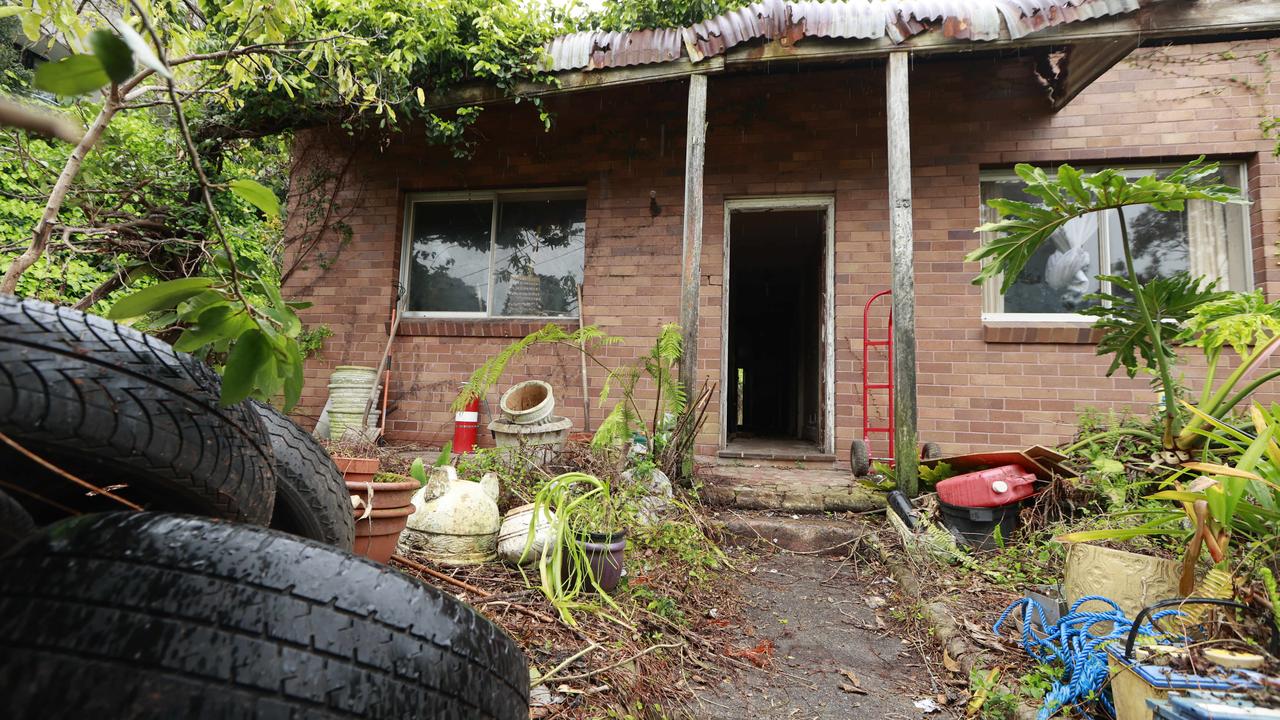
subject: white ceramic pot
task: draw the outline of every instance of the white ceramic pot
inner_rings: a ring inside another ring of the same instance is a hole
[[[488,474],[478,483],[459,479],[453,466],[433,468],[429,481],[413,498],[414,511],[399,542],[411,551],[443,564],[464,565],[483,563],[495,559],[500,516],[496,502],[499,488],[497,475]]]
[[[555,399],[551,385],[541,380],[529,380],[518,383],[507,390],[501,397],[499,405],[501,410],[513,424],[529,424],[538,423],[550,417],[555,405]]]
[[[509,510],[505,515],[498,535],[497,546],[497,553],[500,560],[513,565],[534,563],[541,555],[544,548],[554,541],[554,531],[555,513],[549,509],[545,510],[533,529],[533,544],[529,544],[530,527],[534,524],[534,504],[528,504]],[[528,544],[528,553],[524,551]]]

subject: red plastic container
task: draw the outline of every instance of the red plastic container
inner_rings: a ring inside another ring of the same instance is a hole
[[[1035,475],[1017,465],[1011,464],[990,469],[963,474],[939,482],[936,487],[939,499],[947,504],[964,507],[999,507],[1018,502],[1034,494]]]

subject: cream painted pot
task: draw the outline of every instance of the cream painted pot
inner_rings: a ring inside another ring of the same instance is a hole
[[[547,508],[538,520],[534,532],[533,541],[526,554],[525,549],[529,539],[530,528],[534,521],[534,504],[527,504],[508,511],[502,522],[497,541],[497,554],[502,561],[512,565],[531,564],[537,561],[546,546],[554,541],[554,523],[556,518],[554,512]]]
[[[495,559],[497,538],[500,525],[500,515],[496,502],[499,489],[498,476],[489,473],[478,483],[458,479],[455,467],[444,466],[433,469],[428,483],[414,495],[412,502],[415,508],[400,539],[401,545],[411,552],[423,555],[436,562],[453,565],[479,564]]]

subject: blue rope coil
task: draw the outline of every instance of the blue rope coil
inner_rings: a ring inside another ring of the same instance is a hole
[[[1023,598],[1009,604],[992,628],[998,636],[1005,621],[1018,609],[1022,608],[1022,646],[1029,656],[1042,664],[1061,663],[1064,670],[1044,699],[1044,703],[1038,714],[1038,720],[1047,720],[1064,707],[1097,701],[1114,717],[1114,707],[1108,694],[1102,692],[1109,678],[1108,664],[1105,648],[1108,644],[1127,637],[1133,628],[1133,623],[1113,600],[1100,596],[1087,596],[1075,601],[1068,613],[1055,624],[1050,624],[1043,607],[1032,598]],[[1165,617],[1181,614],[1180,610],[1170,609],[1155,613],[1139,630],[1139,636],[1162,637],[1167,634],[1156,629],[1154,623]],[[1080,611],[1081,605],[1091,601],[1101,602],[1112,607],[1107,611]],[[1097,624],[1112,622],[1112,631],[1102,635],[1092,632]],[[1045,631],[1042,636],[1031,628],[1035,619]]]

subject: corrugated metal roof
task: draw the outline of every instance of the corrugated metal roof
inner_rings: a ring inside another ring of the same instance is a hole
[[[1005,37],[1018,38],[1052,26],[1109,15],[1132,12],[1139,8],[1139,0],[847,0],[836,2],[765,0],[685,28],[610,32],[584,32],[557,37],[547,46],[551,71],[586,70],[667,62],[686,56],[695,62],[725,53],[728,49],[755,39],[796,41],[808,37],[873,40],[888,37],[894,44],[935,27],[947,37],[959,40],[988,41]]]

